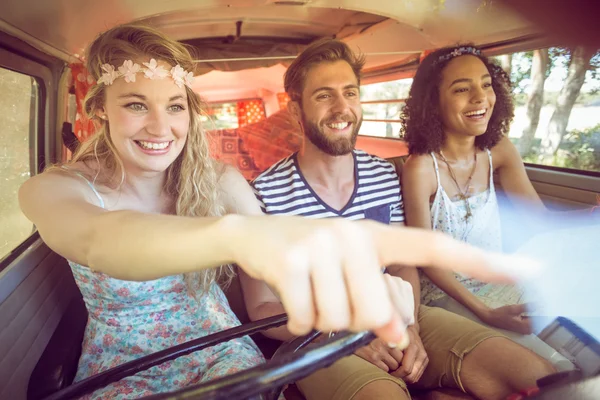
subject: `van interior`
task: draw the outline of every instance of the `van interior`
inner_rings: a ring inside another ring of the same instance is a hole
[[[0,158],[0,384],[0,399],[66,398],[59,393],[72,385],[88,314],[66,261],[45,244],[32,224],[19,212],[17,188],[29,177],[43,171],[46,166],[68,160],[77,146],[93,134],[93,124],[84,117],[80,107],[91,81],[83,65],[86,45],[107,28],[133,21],[148,24],[190,46],[197,61],[194,87],[205,103],[204,125],[213,142],[213,157],[238,168],[249,181],[278,160],[302,148],[302,132],[285,108],[289,99],[283,87],[283,76],[291,61],[310,43],[325,37],[341,39],[367,59],[360,81],[364,118],[356,147],[392,161],[400,173],[409,150],[399,134],[401,112],[413,76],[424,56],[434,49],[458,43],[474,43],[505,66],[515,80],[516,115],[510,134],[516,144],[525,146],[524,132],[531,120],[528,110],[533,82],[532,62],[543,53],[553,60],[546,79],[545,98],[529,149],[523,153],[528,176],[545,204],[553,210],[578,210],[600,204],[600,106],[594,56],[589,57],[583,83],[558,147],[546,158],[554,110],[577,50],[560,44],[544,29],[499,0],[280,0],[130,1],[108,0],[102,2],[5,0],[0,4]],[[570,319],[553,319],[540,336],[581,368],[586,378],[600,374],[600,338]],[[515,221],[506,221],[506,225],[516,228],[503,232],[507,251],[513,251],[533,233]],[[231,305],[243,324],[249,322],[237,280],[226,290]],[[279,345],[254,332],[253,336],[269,358]],[[291,385],[285,392],[287,398],[303,398]],[[356,336],[339,345],[349,349],[358,342]],[[504,218],[512,217],[507,203]]]

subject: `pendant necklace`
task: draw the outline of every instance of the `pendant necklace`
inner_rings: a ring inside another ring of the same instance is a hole
[[[477,166],[477,151],[475,148],[474,155],[474,161],[473,168],[470,174],[465,185],[465,189],[462,190],[457,180],[453,170],[450,165],[446,158],[440,149],[440,154],[442,159],[447,166],[451,177],[457,188],[459,193],[458,195],[459,199],[463,200],[465,204],[466,212],[464,219],[466,223],[473,216],[468,197],[470,186],[473,176]]]

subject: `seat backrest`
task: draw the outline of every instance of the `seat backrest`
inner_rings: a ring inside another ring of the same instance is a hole
[[[236,273],[234,277],[229,285],[222,288],[228,300],[229,304],[231,308],[238,318],[242,324],[250,322],[250,319],[247,312],[243,296],[243,293],[239,277],[238,267],[234,266]]]
[[[30,378],[27,393],[27,400],[38,400],[69,386],[76,375],[88,314],[81,295],[74,297],[71,301],[33,371]]]
[[[401,180],[403,164],[405,163],[408,157],[409,156],[398,156],[396,157],[387,158],[387,160],[393,164],[395,168],[397,175]]]
[[[239,272],[237,272],[230,285],[224,288],[224,292],[227,297],[230,306],[242,324],[245,324],[251,321],[248,315],[245,304],[239,277]],[[258,333],[251,336],[254,341],[267,359],[270,359],[281,343],[280,341],[268,338],[260,333]],[[236,266],[236,270],[240,267]]]
[[[23,254],[0,273],[0,399],[25,399],[31,374],[48,344],[58,324],[72,301],[79,293],[71,272],[65,260],[50,250],[39,238]]]

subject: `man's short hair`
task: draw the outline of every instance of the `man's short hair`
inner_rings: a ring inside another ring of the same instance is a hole
[[[360,74],[365,62],[364,56],[355,54],[346,43],[338,40],[325,38],[317,41],[308,47],[295,59],[287,70],[284,77],[284,87],[292,101],[300,101],[302,93],[304,88],[306,75],[313,66],[326,62],[346,61],[351,67],[357,79],[358,84],[360,85]]]

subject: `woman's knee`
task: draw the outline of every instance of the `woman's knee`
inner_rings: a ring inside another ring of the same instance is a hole
[[[481,343],[467,355],[463,361],[462,371],[469,375],[478,374],[483,374],[491,378],[496,378],[505,380],[517,386],[526,385],[534,385],[536,380],[556,372],[555,368],[546,360],[536,354],[532,351],[518,344],[507,338],[499,337],[494,337],[486,340]]]

